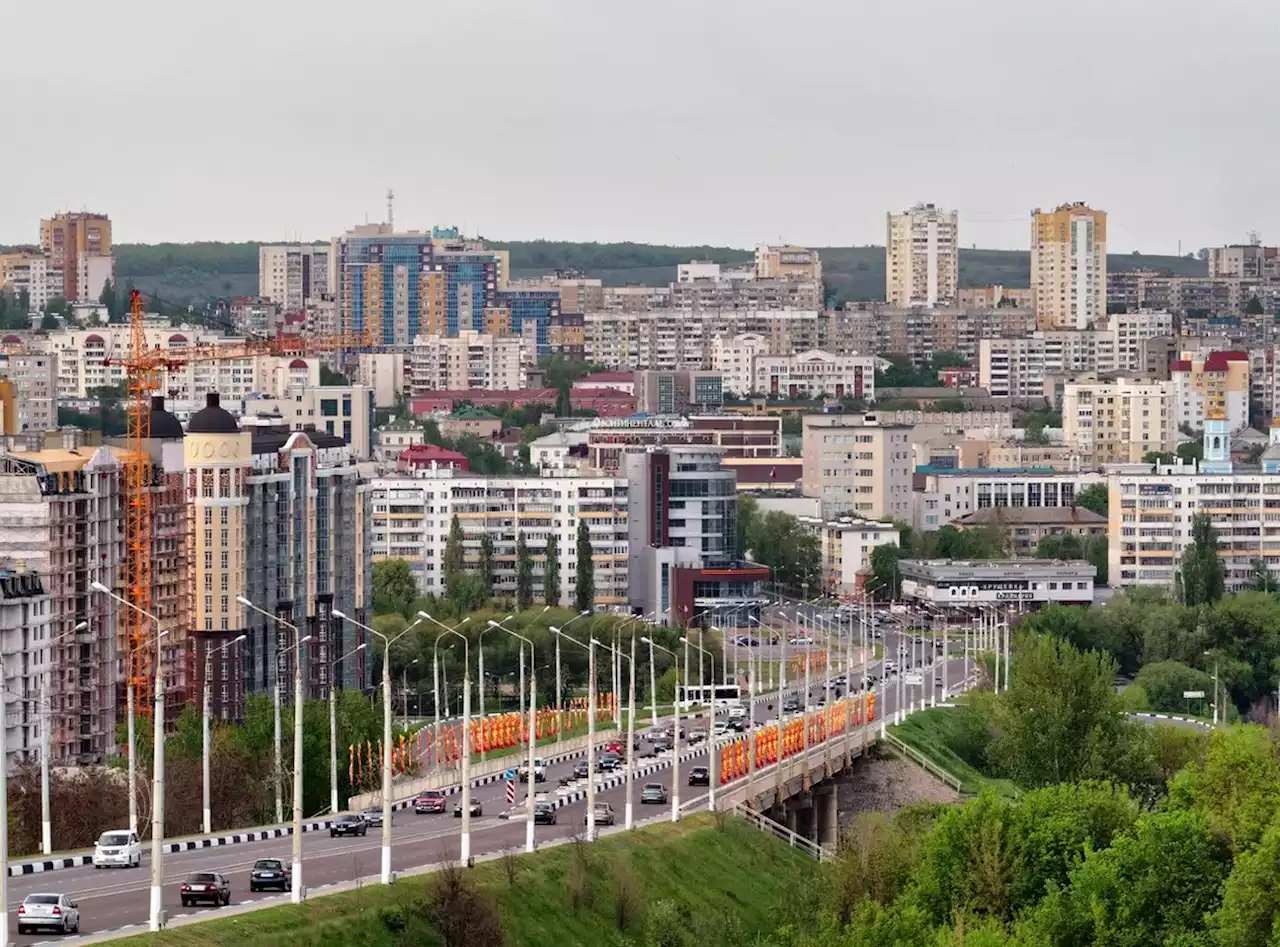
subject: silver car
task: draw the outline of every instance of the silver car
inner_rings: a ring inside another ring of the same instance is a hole
[[[80,912],[77,902],[65,894],[43,893],[34,893],[27,896],[17,910],[17,929],[20,936],[41,928],[51,929],[67,934],[80,932]]]

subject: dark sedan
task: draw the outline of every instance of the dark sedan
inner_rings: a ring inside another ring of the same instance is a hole
[[[180,887],[180,898],[183,906],[189,906],[201,902],[212,903],[215,907],[230,904],[230,882],[225,876],[212,872],[198,872],[188,875]]]
[[[333,819],[330,825],[330,831],[331,837],[352,835],[363,836],[367,834],[368,825],[362,816],[355,814],[342,814]]]
[[[704,766],[695,766],[690,771],[688,779],[688,785],[693,786],[709,786],[710,780],[710,772],[708,767]]]
[[[586,759],[576,761],[573,767],[573,776],[576,778],[585,778],[590,775],[590,767]]]
[[[284,891],[291,890],[291,870],[284,862],[278,859],[260,859],[253,864],[250,874],[250,891],[255,893],[269,888]]]
[[[557,821],[557,816],[556,807],[548,802],[535,802],[534,807],[534,824],[540,824],[555,825]]]
[[[642,787],[641,800],[641,804],[665,804],[668,800],[667,790],[661,783],[647,783]]]

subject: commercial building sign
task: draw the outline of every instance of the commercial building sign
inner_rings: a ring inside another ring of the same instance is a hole
[[[811,262],[811,257],[809,253],[789,252],[791,253],[780,253],[779,258],[781,264],[795,264],[806,265]]]

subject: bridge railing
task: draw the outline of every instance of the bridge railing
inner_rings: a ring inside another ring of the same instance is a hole
[[[919,751],[907,744],[890,731],[886,731],[884,735],[887,743],[956,791],[961,792],[962,780],[948,771]]]
[[[819,862],[831,857],[830,853],[814,842],[763,815],[744,804],[738,804],[735,808],[735,813],[761,832],[772,835],[793,847],[798,848]]]

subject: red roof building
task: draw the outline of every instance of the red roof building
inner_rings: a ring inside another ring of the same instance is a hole
[[[397,470],[401,473],[408,473],[418,470],[437,468],[448,468],[469,472],[469,465],[465,455],[433,444],[424,444],[408,447],[397,456]]]

